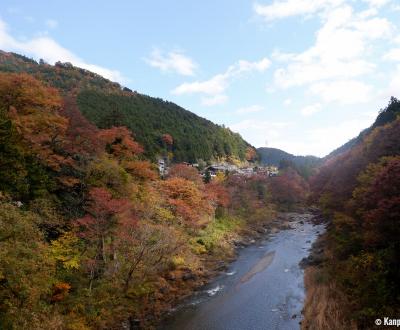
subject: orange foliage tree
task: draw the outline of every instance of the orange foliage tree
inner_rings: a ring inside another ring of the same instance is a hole
[[[213,209],[210,203],[207,199],[207,195],[203,191],[199,189],[195,183],[186,179],[178,177],[173,177],[161,182],[161,188],[167,198],[168,203],[174,214],[177,218],[183,220],[183,224],[187,224],[196,226],[204,224],[206,220],[205,218],[209,217],[212,213]]]
[[[296,171],[291,168],[289,168],[284,171],[279,176],[270,178],[269,188],[270,188],[272,196],[272,200],[281,205],[291,206],[291,205],[305,201],[307,196],[308,188],[307,184],[304,180]]]
[[[62,153],[68,123],[67,119],[59,115],[58,111],[61,107],[61,99],[58,93],[55,89],[47,87],[42,83],[27,74],[0,73],[0,94],[1,106],[7,111],[9,116],[22,136],[28,151],[35,153],[40,160],[53,170],[59,171],[62,165],[70,162]]]
[[[354,198],[352,204],[363,220],[363,225],[365,232],[365,240],[366,246],[383,247],[394,243],[386,239],[388,233],[395,236],[399,235],[400,207],[400,156],[395,157],[384,157],[378,163],[370,164],[367,168],[359,177],[359,185],[353,194]]]
[[[67,152],[72,155],[78,155],[85,158],[97,155],[101,152],[104,147],[98,137],[99,129],[84,117],[79,110],[74,97],[69,96],[64,99],[62,108],[60,110],[60,114],[64,117],[68,119],[69,124],[66,132],[67,140],[64,147]]]
[[[184,164],[179,163],[181,164],[176,164],[172,166],[169,170],[168,175],[168,177],[172,178],[176,177],[177,178],[183,178],[190,181],[194,182],[196,185],[201,186],[202,184],[202,179],[200,175],[198,170],[194,167]]]
[[[145,181],[149,180],[152,181],[157,180],[159,176],[153,164],[150,162],[146,160],[130,160],[122,162],[122,165],[126,171],[132,175],[135,179],[141,181]]]
[[[209,199],[212,203],[214,207],[220,207],[227,208],[230,202],[230,197],[227,188],[221,182],[211,181],[210,183],[206,184],[206,192]]]
[[[257,154],[256,150],[252,147],[251,148],[250,146],[246,148],[246,150],[245,157],[247,161],[252,161],[256,160],[257,156]]]
[[[93,258],[89,258],[87,265],[90,272],[90,279],[93,280],[98,272],[102,271],[108,261],[108,253],[114,254],[107,245],[107,240],[114,235],[114,232],[118,226],[118,221],[123,221],[126,223],[135,223],[135,218],[131,211],[131,205],[128,199],[115,199],[107,189],[103,188],[92,188],[89,192],[89,196],[87,204],[85,207],[87,214],[82,218],[75,220],[74,224],[78,229],[79,236],[90,242],[95,251]]]
[[[143,152],[143,149],[141,145],[133,139],[132,134],[126,127],[111,127],[113,128],[100,130],[98,134],[98,138],[105,144],[105,148],[108,153],[114,156],[119,159],[123,159],[135,157]]]
[[[167,146],[171,146],[172,145],[174,141],[171,135],[167,133],[162,135],[162,140]]]

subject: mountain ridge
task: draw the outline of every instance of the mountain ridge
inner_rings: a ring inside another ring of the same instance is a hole
[[[309,155],[305,156],[297,156],[280,149],[276,148],[261,147],[261,148],[256,149],[260,156],[260,160],[263,165],[270,165],[277,166],[282,168],[290,166],[296,169],[302,176],[306,178],[310,177],[313,173],[315,168],[321,164],[322,159],[318,157]]]
[[[85,69],[74,66],[70,63],[64,63],[58,62],[54,65],[50,65],[41,60],[38,62],[25,56],[0,50],[0,71],[4,72],[27,73],[51,86],[60,90],[64,96],[72,95],[76,98],[79,109],[86,118],[100,128],[109,128],[113,126],[127,126],[134,134],[136,140],[144,146],[147,157],[154,160],[157,156],[172,155],[173,161],[182,161],[195,162],[201,159],[207,161],[218,159],[225,159],[233,161],[245,161],[247,150],[253,147],[238,134],[223,126],[218,125],[185,109],[174,103],[139,93]],[[162,137],[166,134],[172,135],[173,145],[166,145]]]

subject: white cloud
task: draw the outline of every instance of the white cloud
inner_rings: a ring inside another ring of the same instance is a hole
[[[310,90],[312,93],[321,97],[323,101],[328,102],[338,102],[342,104],[353,104],[364,103],[369,101],[372,95],[372,87],[364,82],[352,80],[339,80],[341,81],[324,82],[320,82],[311,86]]]
[[[323,80],[339,78],[352,78],[372,72],[375,67],[374,65],[363,60],[355,60],[355,61],[346,63],[346,62],[337,61],[327,62],[326,63],[322,62],[307,63],[297,62],[290,64],[285,68],[277,69],[274,74],[275,82],[278,87],[282,88],[286,88],[306,85],[315,82]]]
[[[400,48],[394,48],[396,49],[392,49],[386,53],[383,57],[384,60],[395,61],[400,61]]]
[[[376,7],[378,8],[383,6],[389,3],[390,2],[392,1],[390,0],[364,0],[362,1],[368,4],[368,5],[372,7]]]
[[[363,118],[360,118],[349,120],[330,126],[322,127],[315,129],[310,130],[307,134],[307,138],[309,139],[311,145],[309,145],[311,151],[318,155],[323,155],[328,150],[334,150],[359,134],[359,132],[368,127],[373,123],[374,117],[367,117]]]
[[[285,53],[277,49],[272,52],[271,57],[274,60],[278,62],[286,62],[295,58],[296,56],[296,54],[290,53]]]
[[[228,76],[224,74],[219,74],[206,81],[197,81],[189,83],[184,83],[175,88],[171,93],[178,95],[185,94],[200,93],[214,95],[219,94],[224,92],[228,85]]]
[[[363,19],[368,18],[374,16],[376,16],[378,14],[378,10],[375,8],[371,7],[358,13],[358,17]]]
[[[159,49],[154,49],[148,58],[144,60],[151,66],[159,69],[164,72],[174,72],[186,76],[192,76],[195,74],[195,70],[197,66],[195,62],[190,58],[179,51],[173,51],[163,54]]]
[[[393,33],[394,27],[388,19],[377,17],[366,19],[363,18],[356,20],[351,24],[349,26],[354,28],[354,31],[360,33],[360,38],[364,41],[370,41],[383,39],[387,39],[391,38]]]
[[[206,97],[202,98],[201,104],[205,106],[210,106],[219,105],[223,104],[227,102],[228,98],[225,94],[218,94],[210,97]]]
[[[372,124],[376,116],[376,113],[365,113],[365,116],[336,123],[333,125],[325,126],[304,131],[301,136],[289,137],[285,133],[285,128],[278,137],[269,138],[268,146],[278,148],[297,155],[313,155],[322,157],[331,151],[339,147],[359,134],[359,132],[368,127]]]
[[[395,27],[388,19],[376,16],[378,12],[375,8],[369,9],[369,13],[356,13],[350,5],[345,4],[320,15],[322,26],[316,33],[316,37],[314,45],[302,52],[297,54],[290,53],[286,54],[277,51],[273,54],[283,62],[287,62],[286,66],[278,67],[273,74],[276,87],[283,89],[294,87],[305,86],[308,91],[321,99],[320,103],[336,102],[343,104],[365,103],[373,98],[374,90],[369,84],[359,79],[364,76],[374,72],[378,64],[375,53],[378,48],[374,46],[385,40],[393,40]],[[398,60],[400,53],[396,48],[384,55],[385,60]],[[302,111],[303,115],[308,115],[316,112],[316,108],[305,107]]]
[[[42,58],[48,63],[53,64],[58,61],[69,62],[77,66],[97,73],[113,81],[123,82],[128,81],[119,71],[88,63],[77,56],[67,49],[58,44],[56,41],[48,37],[35,37],[31,39],[20,41],[16,39],[8,33],[6,24],[0,19],[0,48],[6,51],[13,51],[25,54],[26,55],[31,56],[38,60],[38,59]]]
[[[293,16],[304,15],[310,15],[315,14],[321,11],[326,9],[335,7],[345,2],[345,0],[288,0],[284,1],[274,0],[272,4],[264,5],[257,3],[254,5],[254,9],[255,13],[261,16],[268,21],[285,18]]]
[[[321,156],[343,144],[355,136],[363,129],[371,125],[377,113],[372,111],[372,116],[364,116],[359,110],[368,111],[375,108],[377,103],[389,95],[400,95],[400,62],[397,69],[390,68],[390,74],[382,68],[380,60],[400,61],[400,38],[396,21],[390,22],[390,17],[380,16],[386,12],[380,11],[383,6],[389,5],[392,10],[396,1],[384,0],[365,0],[363,4],[355,0],[332,1],[326,0],[269,0],[266,5],[254,4],[255,12],[269,22],[279,19],[297,16],[319,18],[321,26],[315,31],[315,39],[313,44],[297,53],[292,52],[294,48],[276,48],[271,55],[276,67],[274,74],[275,88],[280,89],[295,87],[304,87],[304,94],[319,97],[315,102],[300,109],[301,114],[309,116],[323,110],[334,102],[330,108],[351,104],[370,102],[362,107],[351,107],[351,112],[358,113],[357,117],[330,125],[321,127],[321,123],[314,129],[302,130],[299,136],[294,136],[299,130],[295,127],[289,131],[285,128],[279,131],[279,135],[267,138],[270,146],[277,147],[296,154],[313,154]],[[380,92],[377,85],[383,77],[389,82],[387,88]],[[255,133],[247,132],[241,127],[244,135],[252,137]],[[254,137],[254,141],[261,141],[264,135],[260,132],[261,138]],[[392,50],[387,48],[396,43]]]
[[[272,86],[267,86],[266,89],[265,89],[268,94],[274,94],[276,92],[276,88],[270,87]]]
[[[259,112],[264,110],[264,107],[260,105],[250,105],[252,106],[243,107],[236,110],[236,113],[239,114],[246,114]]]
[[[47,19],[45,22],[46,26],[53,29],[57,27],[58,25],[58,21],[57,21],[53,19]]]
[[[332,79],[349,79],[363,75],[371,72],[375,69],[375,64],[370,62],[366,59],[373,41],[380,40],[391,37],[393,29],[392,25],[387,19],[375,17],[371,18],[361,18],[354,14],[350,6],[345,5],[330,12],[323,17],[323,25],[316,35],[316,40],[313,46],[301,53],[295,55],[291,53],[288,57],[289,64],[286,67],[277,69],[274,74],[276,85],[282,88],[286,88],[294,86],[300,86],[323,80]]]
[[[237,68],[233,67],[231,68],[232,74],[235,74],[235,71],[237,71],[236,73],[246,72],[251,71],[257,71],[262,72],[269,68],[271,64],[270,60],[268,58],[264,58],[259,61],[254,62],[250,62],[245,60],[239,60],[237,66]]]
[[[383,91],[382,96],[382,97],[386,99],[391,96],[400,97],[400,65],[397,65],[396,70],[392,73],[388,87]]]
[[[216,75],[209,79],[204,81],[186,82],[176,87],[172,92],[172,93],[177,95],[198,93],[211,95],[215,95],[222,94],[228,87],[232,79],[237,77],[244,73],[254,71],[259,72],[263,72],[270,66],[270,62],[268,58],[264,58],[259,61],[252,62],[241,60],[234,64],[228,67],[228,68],[224,73]]]
[[[288,106],[292,104],[292,100],[290,98],[285,100],[284,99],[284,103],[283,101],[284,106]]]
[[[315,104],[306,106],[305,107],[300,110],[302,111],[300,111],[303,116],[310,116],[320,111],[321,111],[322,107],[320,103]]]

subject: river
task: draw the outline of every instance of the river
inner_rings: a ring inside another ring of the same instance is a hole
[[[267,237],[251,246],[241,249],[238,253],[238,258],[232,263],[226,271],[179,306],[166,321],[160,329],[181,330],[236,330],[299,329],[305,294],[303,280],[303,271],[298,264],[303,258],[308,256],[311,245],[324,229],[324,225],[314,225],[309,221],[313,215],[305,214],[290,214],[290,229],[280,231]]]

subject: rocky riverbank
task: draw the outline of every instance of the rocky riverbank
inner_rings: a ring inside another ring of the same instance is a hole
[[[324,222],[317,210],[312,208],[306,209],[299,208],[296,212],[282,212],[278,213],[272,218],[265,219],[265,221],[241,228],[229,241],[224,253],[216,255],[210,254],[203,255],[201,262],[201,266],[195,269],[186,267],[179,267],[170,271],[159,278],[156,283],[156,293],[148,303],[148,308],[146,308],[140,318],[133,318],[123,323],[122,329],[152,329],[156,328],[160,321],[174,311],[176,307],[200,290],[208,283],[225,272],[231,263],[236,260],[237,255],[241,250],[253,245],[260,241],[276,234],[283,230],[293,229],[296,225],[302,225],[306,222],[310,222],[316,225]]]
[[[344,312],[349,304],[341,290],[333,280],[329,276],[325,268],[326,265],[329,261],[330,254],[327,242],[327,233],[325,232],[313,243],[308,256],[302,259],[300,264],[304,271],[305,300],[302,312],[303,318],[301,325],[301,330],[338,329],[342,329],[357,330],[356,325],[345,317]],[[329,229],[330,220],[317,212],[312,220],[315,225],[323,223]]]
[[[301,260],[300,265],[304,269],[310,266],[317,266],[323,263],[325,259],[325,247],[326,243],[324,235],[320,235],[316,241],[312,244],[309,255]],[[313,217],[309,220],[315,225],[322,225],[320,224],[328,225],[329,221],[319,210],[315,208],[311,208],[310,211],[312,211]]]
[[[198,289],[194,295],[179,304],[179,312],[173,314],[167,323],[159,328],[168,329],[239,329],[246,324],[255,329],[264,329],[269,326],[280,324],[282,329],[294,329],[299,327],[304,294],[303,287],[303,273],[299,266],[299,261],[307,255],[311,244],[324,229],[324,224],[314,225],[312,221],[317,222],[316,215],[306,211],[302,213],[281,213],[266,227],[264,233],[257,232],[256,236],[248,236],[236,242],[236,251],[238,259],[217,271],[209,284]]]

